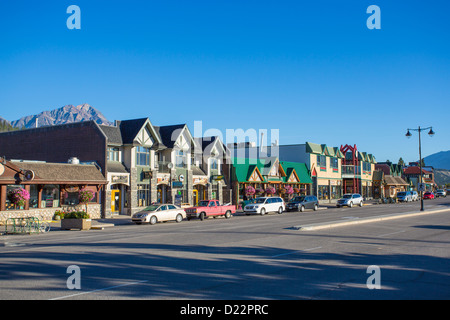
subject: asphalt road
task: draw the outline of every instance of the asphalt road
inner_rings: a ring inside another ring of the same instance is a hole
[[[425,202],[426,211],[449,209],[437,213],[314,231],[296,230],[293,226],[330,221],[342,221],[383,214],[405,212],[418,212],[419,203],[365,206],[361,208],[332,208],[315,212],[272,214],[264,216],[237,215],[230,219],[223,218],[162,223],[152,226],[127,224],[125,219],[114,219],[120,225],[102,230],[78,231],[58,231],[56,227],[49,234],[35,235],[0,235],[0,299],[80,299],[84,300],[107,299],[225,299],[276,300],[311,299],[450,299],[450,222],[450,197]],[[79,267],[81,289],[69,289],[66,282],[77,274],[67,273],[67,268],[73,265]],[[368,289],[367,282],[372,275],[379,277],[369,283],[380,283],[380,289]],[[379,273],[368,273],[368,266],[378,266]]]

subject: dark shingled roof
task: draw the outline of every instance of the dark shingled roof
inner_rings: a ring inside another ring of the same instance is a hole
[[[121,132],[119,127],[113,126],[99,125],[99,126],[106,136],[107,136],[109,144],[122,145],[123,143]]]
[[[142,119],[137,119],[120,121],[119,125],[122,136],[123,145],[124,144],[133,144],[133,142],[137,135],[144,125],[148,118],[140,118]]]
[[[187,124],[179,124],[175,125],[163,126],[156,127],[158,126],[154,126],[155,129],[158,133],[164,145],[169,148],[173,148],[175,142],[181,132],[186,125]]]
[[[57,163],[33,162],[14,162],[12,163],[24,171],[31,170],[35,173],[36,179],[45,181],[66,182],[68,183],[87,182],[98,184],[102,184],[106,183],[106,179],[100,171],[95,165],[79,164]]]
[[[141,119],[124,120],[120,121],[116,121],[116,125],[114,126],[99,125],[100,128],[107,137],[108,139],[108,144],[113,145],[122,145],[133,144],[134,140],[142,128],[148,120],[148,118],[139,118]],[[160,138],[158,130],[160,128],[152,126],[155,131],[157,138],[152,147],[156,150],[166,149],[166,145],[159,143]]]

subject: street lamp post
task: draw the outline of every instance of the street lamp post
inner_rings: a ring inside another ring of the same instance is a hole
[[[412,135],[410,131],[414,131],[418,132],[419,140],[419,159],[420,157],[419,163],[420,173],[419,171],[420,182],[420,186],[424,185],[423,184],[422,169],[422,165],[421,144],[421,131],[428,130],[429,128],[428,136],[433,137],[435,133],[432,129],[432,127],[422,128],[420,126],[416,129],[407,129],[406,138],[410,138]],[[423,191],[421,187],[419,191],[420,192],[421,206],[421,207],[420,211],[424,211],[423,198]]]

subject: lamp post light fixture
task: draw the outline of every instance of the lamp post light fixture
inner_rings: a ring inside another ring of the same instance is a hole
[[[412,135],[410,131],[414,131],[418,132],[419,140],[419,159],[420,157],[419,164],[420,170],[419,174],[420,180],[420,185],[423,186],[422,167],[421,144],[421,131],[428,130],[429,130],[428,135],[431,137],[433,137],[435,133],[432,129],[432,127],[421,128],[420,126],[416,129],[407,129],[407,132],[405,136],[410,139]],[[419,189],[420,195],[421,203],[421,207],[420,211],[424,211],[423,198],[423,189]]]

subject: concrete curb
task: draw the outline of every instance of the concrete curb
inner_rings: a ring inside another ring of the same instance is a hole
[[[321,223],[293,226],[292,229],[303,231],[307,231],[320,230],[330,228],[345,226],[374,222],[401,218],[412,217],[423,215],[438,213],[443,212],[450,211],[450,209],[441,209],[437,210],[418,212],[413,212],[392,214],[363,218],[357,218],[349,220],[343,221],[334,221]]]

